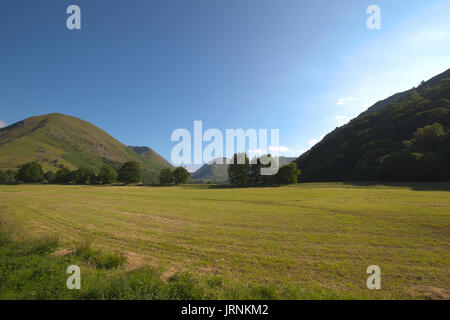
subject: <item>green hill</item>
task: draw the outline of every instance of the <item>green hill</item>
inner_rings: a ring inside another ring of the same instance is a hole
[[[394,181],[446,181],[450,179],[450,69],[417,87],[379,102],[346,125],[336,129],[310,150],[299,157],[296,161],[297,165],[302,170],[301,181],[344,181],[348,180],[371,181],[379,180]]]
[[[218,164],[211,162],[205,164],[193,173],[191,175],[191,179],[196,180],[211,181],[215,183],[223,183],[227,182],[228,176],[226,161],[226,158],[223,158],[223,164]]]
[[[168,165],[156,157],[149,159],[140,155],[99,128],[86,121],[74,117],[56,113],[46,115],[31,117],[4,128],[0,129],[0,169],[15,169],[20,165],[29,161],[37,161],[43,166],[44,170],[56,170],[63,166],[73,169],[84,166],[96,170],[105,162],[117,168],[124,162],[131,160],[137,161],[146,172],[146,183],[157,182],[157,178],[161,169]]]
[[[155,170],[150,170],[144,167],[143,174],[143,181],[146,183],[159,183],[159,173],[162,168],[169,168],[174,169],[174,167],[166,160],[156,152],[152,149],[146,146],[128,146],[138,154],[145,159],[150,163],[156,168],[156,173]]]

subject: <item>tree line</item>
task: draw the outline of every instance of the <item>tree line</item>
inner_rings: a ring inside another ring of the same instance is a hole
[[[240,186],[260,186],[269,185],[292,184],[297,183],[301,172],[297,167],[296,163],[292,162],[279,168],[278,172],[274,175],[261,175],[261,169],[265,167],[270,167],[271,155],[265,156],[270,160],[268,164],[263,164],[261,157],[250,161],[245,153],[234,154],[233,159],[233,163],[228,165],[228,180],[231,185]]]
[[[137,162],[131,161],[126,162],[117,170],[107,164],[103,164],[98,172],[86,167],[81,167],[75,170],[72,170],[66,167],[61,168],[55,172],[51,171],[44,171],[40,163],[33,161],[20,165],[16,173],[12,170],[0,171],[0,184],[35,183],[82,184],[110,184],[116,181],[127,184],[140,182],[142,178],[141,168]]]
[[[142,182],[142,171],[138,163],[134,161],[125,162],[118,170],[107,164],[103,164],[98,172],[86,167],[81,167],[75,170],[72,170],[66,167],[61,168],[55,172],[50,170],[45,172],[39,163],[32,161],[19,166],[18,171],[8,170],[0,170],[0,184],[36,183],[77,184],[110,184],[116,182],[127,184]],[[165,185],[168,184],[178,184],[187,182],[190,175],[188,171],[183,167],[179,167],[172,171],[169,167],[160,171],[160,183]]]

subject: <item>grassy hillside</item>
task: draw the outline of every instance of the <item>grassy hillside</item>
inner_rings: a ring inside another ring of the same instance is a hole
[[[210,181],[217,183],[223,183],[227,182],[228,178],[228,174],[226,162],[226,158],[223,158],[223,164],[209,163],[205,164],[193,173],[191,175],[191,179],[197,180]]]
[[[301,181],[344,181],[348,180],[371,181],[377,180],[398,181],[450,181],[450,69],[415,89],[396,95],[377,104],[346,125],[338,128],[329,134],[319,143],[296,160],[298,167],[302,170]]]
[[[137,153],[145,158],[151,162],[155,164],[157,164],[161,167],[166,167],[173,168],[173,166],[166,160],[156,152],[152,149],[146,146],[128,146],[132,149]]]
[[[128,259],[127,271],[147,265],[164,270],[165,280],[177,272],[189,272],[195,275],[199,283],[211,283],[222,289],[222,284],[232,283],[236,284],[220,294],[221,298],[247,298],[241,291],[251,287],[261,288],[266,297],[303,298],[448,298],[450,290],[448,271],[450,260],[449,242],[450,214],[449,186],[426,185],[396,186],[375,185],[369,186],[334,183],[330,184],[304,184],[274,188],[221,189],[216,187],[207,188],[203,186],[157,187],[74,186],[36,185],[0,186],[0,220],[17,226],[15,237],[53,233],[60,236],[61,244],[60,252],[70,252],[78,242],[90,238],[93,249],[124,254]],[[380,266],[382,273],[382,290],[368,290],[365,284],[367,279],[366,268],[374,264]],[[104,291],[109,297],[109,285],[89,281],[89,287],[82,287],[80,295],[89,296],[90,292]],[[17,288],[13,283],[8,282],[8,288]],[[63,268],[61,279],[66,276]],[[27,274],[25,270],[16,276]],[[61,290],[65,290],[63,279]]]
[[[29,161],[37,161],[47,170],[56,171],[59,167],[64,166],[74,169],[83,166],[98,170],[102,163],[108,163],[117,168],[120,164],[129,160],[134,160],[141,164],[142,168],[149,172],[148,176],[155,181],[160,169],[165,168],[168,164],[155,156],[150,159],[141,156],[102,130],[86,121],[67,115],[54,113],[46,115],[31,117],[0,130],[0,169],[16,169],[17,166]]]

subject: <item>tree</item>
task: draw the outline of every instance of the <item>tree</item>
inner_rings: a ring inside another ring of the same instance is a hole
[[[434,150],[439,148],[441,139],[443,139],[445,132],[442,124],[438,123],[431,124],[433,125],[428,125],[422,128],[419,128],[414,132],[413,137],[410,141],[405,141],[404,144],[407,147],[414,148],[421,151],[428,150]]]
[[[228,165],[228,177],[230,184],[235,185],[239,185],[244,186],[248,184],[249,163],[249,159],[245,153],[238,154],[234,154],[233,159],[233,163]]]
[[[0,184],[13,184],[15,181],[15,172],[11,170],[5,170],[7,171],[0,170]]]
[[[72,175],[71,180],[78,184],[85,184],[89,181],[90,181],[94,173],[91,169],[84,167],[82,167],[74,171],[72,171]]]
[[[190,173],[183,167],[177,167],[173,172],[173,176],[175,184],[179,184],[186,183],[188,180],[190,176]]]
[[[160,171],[160,175],[159,180],[161,184],[169,184],[174,182],[175,180],[171,169],[169,168],[165,168]]]
[[[18,172],[16,176],[18,181],[22,181],[26,183],[33,183],[42,181],[44,177],[43,174],[43,170],[41,165],[35,162],[28,162],[20,167]]]
[[[56,174],[52,171],[47,171],[44,175],[44,179],[49,183],[54,183],[56,180]]]
[[[115,181],[117,177],[117,173],[114,169],[114,168],[109,165],[105,164],[104,163],[100,169],[100,172],[98,176],[98,182],[102,183],[103,184],[109,184]]]
[[[136,183],[140,182],[142,178],[142,174],[141,169],[138,163],[134,161],[129,161],[125,163],[124,163],[120,169],[118,171],[117,181],[127,184],[132,183]]]
[[[252,185],[257,185],[261,183],[262,182],[261,173],[262,164],[260,158],[256,158],[258,159],[253,159],[253,161],[251,161],[255,163],[250,164],[249,169],[248,178],[248,182]]]
[[[292,162],[280,168],[278,173],[277,174],[277,181],[282,184],[290,184],[297,183],[298,181],[298,176],[299,176],[301,172],[297,167],[296,163]]]
[[[1,170],[0,171],[0,184],[8,184],[10,180],[8,175],[7,175],[5,171]]]
[[[56,172],[56,177],[55,182],[59,183],[66,184],[70,183],[72,180],[72,171],[69,169],[65,167],[63,167]]]

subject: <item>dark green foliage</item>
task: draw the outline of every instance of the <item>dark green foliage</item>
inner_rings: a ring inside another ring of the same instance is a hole
[[[252,163],[250,163],[249,167],[248,178],[248,182],[249,184],[254,186],[258,185],[262,183],[261,169],[263,166],[260,159],[258,158],[256,159],[252,159]]]
[[[100,168],[100,172],[98,176],[98,181],[101,183],[105,184],[109,184],[115,181],[117,177],[117,173],[115,169],[109,165],[105,164]]]
[[[79,168],[79,169],[72,171],[72,175],[71,180],[78,184],[87,184],[92,178],[95,174],[91,169],[84,167]]]
[[[72,171],[69,169],[65,167],[63,167],[56,172],[56,178],[55,182],[65,184],[69,183],[73,181],[72,178],[73,178]]]
[[[170,184],[174,182],[175,181],[172,170],[168,168],[164,168],[166,169],[161,170],[159,180],[160,184],[166,185],[164,184]]]
[[[450,79],[441,77],[450,75],[450,70],[445,73],[427,82],[415,89],[403,94],[376,112],[365,113],[344,126],[336,129],[310,150],[295,161],[302,172],[302,181],[345,181],[349,180],[370,181],[382,180],[387,181],[450,181]]]
[[[234,154],[233,158],[233,162],[228,166],[228,175],[229,183],[233,185],[246,186],[249,182],[249,168],[250,170],[249,159],[245,153],[238,154]]]
[[[134,161],[129,161],[125,163],[124,163],[120,169],[118,171],[117,181],[127,184],[132,183],[137,183],[141,181],[142,179],[142,174],[141,169],[138,163]]]
[[[173,176],[175,184],[180,184],[185,183],[189,180],[190,174],[184,167],[177,167],[173,172]]]
[[[56,181],[56,174],[52,171],[47,171],[44,175],[44,179],[49,183],[55,183]]]
[[[41,165],[35,162],[29,162],[19,167],[16,177],[18,181],[21,181],[27,183],[34,183],[42,181],[44,179],[44,175],[43,170]]]
[[[0,171],[0,184],[8,184],[9,182],[9,178],[5,171],[1,170]]]
[[[0,184],[14,184],[16,181],[16,175],[14,171],[10,170],[5,170],[7,171],[0,170]]]
[[[230,184],[241,186],[258,186],[263,185],[286,184],[298,183],[298,178],[301,172],[297,169],[297,165],[293,162],[290,163],[279,168],[277,174],[273,175],[261,175],[261,169],[271,167],[273,161],[277,161],[269,154],[263,157],[254,159],[250,162],[245,154],[235,154],[234,157],[234,164],[230,164],[228,167],[228,173]],[[245,155],[245,158],[241,158],[241,161],[246,163],[239,164],[237,161],[239,156],[243,157]]]
[[[280,184],[293,184],[298,182],[298,176],[299,176],[301,172],[297,167],[296,162],[295,164],[294,162],[287,165],[281,167],[276,175],[276,181]]]

